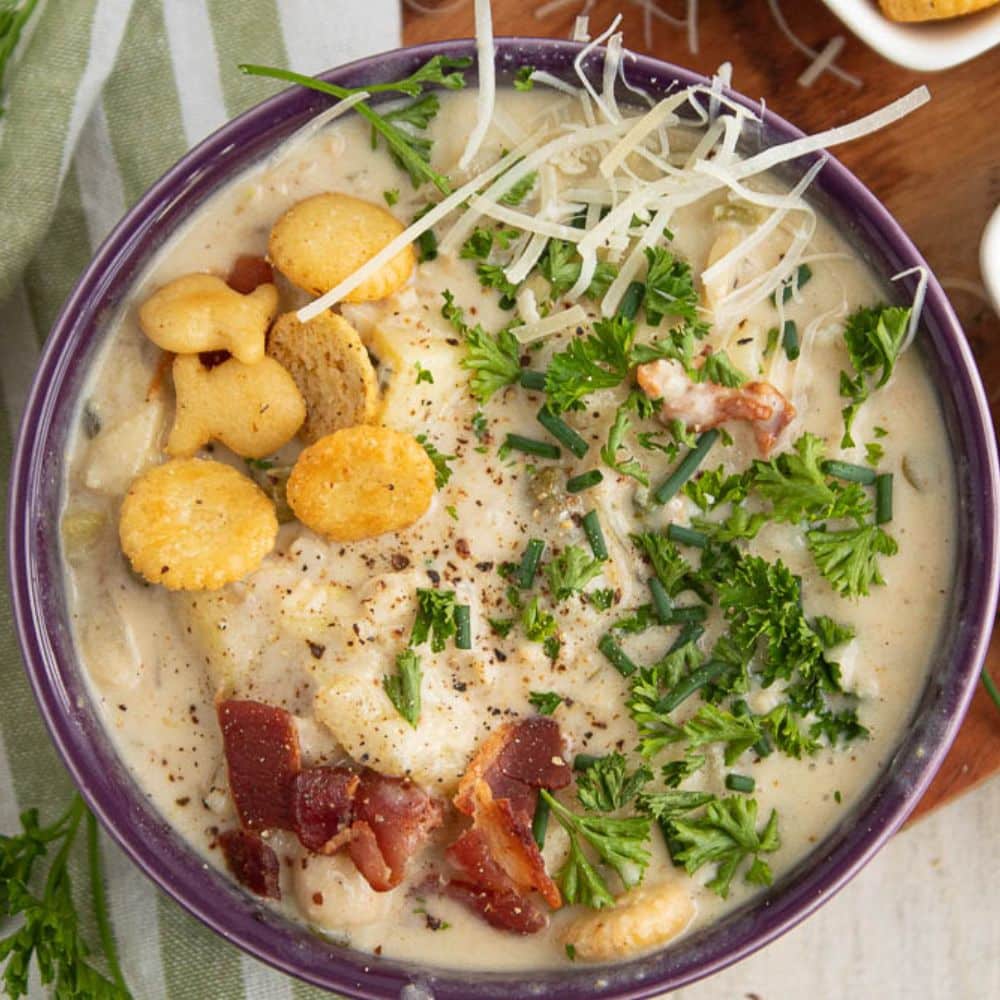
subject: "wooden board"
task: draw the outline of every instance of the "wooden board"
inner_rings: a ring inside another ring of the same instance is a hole
[[[769,107],[807,131],[817,131],[865,114],[923,82],[932,90],[933,102],[892,129],[837,149],[836,155],[872,189],[904,227],[945,284],[981,367],[996,421],[1000,399],[1000,321],[982,298],[966,289],[979,283],[978,248],[983,226],[1000,200],[1000,48],[962,66],[937,74],[917,74],[891,64],[853,37],[819,0],[786,0],[782,7],[790,27],[805,43],[819,50],[836,34],[848,39],[837,64],[864,81],[858,89],[826,73],[808,90],[795,82],[810,60],[782,37],[764,0],[717,0],[699,5],[699,52],[689,52],[686,32],[654,18],[647,46],[642,9],[626,0],[599,0],[590,12],[591,25],[601,31],[620,10],[627,46],[710,75],[724,60],[732,63],[734,87],[747,95],[764,98]],[[956,743],[914,816],[922,815],[1000,771],[1000,715],[980,686]],[[404,41],[409,44],[473,35],[472,0],[422,0],[405,4]],[[495,34],[567,37],[584,1],[566,3],[546,18],[537,18],[538,0],[493,0]],[[994,632],[987,663],[993,677],[1000,684],[1000,632]],[[664,11],[683,14],[682,0],[658,0]]]

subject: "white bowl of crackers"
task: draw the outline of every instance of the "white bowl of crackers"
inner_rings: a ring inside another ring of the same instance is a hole
[[[926,72],[947,69],[979,56],[1000,44],[1000,2],[996,0],[824,0],[827,6],[860,38],[886,58],[909,69]]]

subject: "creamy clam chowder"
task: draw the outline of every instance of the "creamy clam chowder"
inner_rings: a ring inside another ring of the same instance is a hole
[[[415,243],[367,272],[316,317],[295,313],[354,273],[445,194],[429,182],[416,187],[353,113],[300,138],[211,197],[155,258],[113,324],[84,394],[67,477],[62,539],[79,658],[116,746],[144,793],[187,842],[272,905],[352,948],[445,966],[514,969],[624,959],[674,941],[770,886],[847,816],[891,757],[924,686],[949,587],[955,514],[951,464],[936,396],[917,352],[906,349],[912,317],[843,236],[795,191],[735,153],[741,117],[725,107],[706,129],[682,102],[661,110],[610,108],[537,84],[530,91],[498,90],[492,123],[470,165],[457,166],[477,114],[476,91],[447,92],[426,131],[432,160],[454,189],[508,159]]]

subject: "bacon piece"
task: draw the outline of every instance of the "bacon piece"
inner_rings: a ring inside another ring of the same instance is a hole
[[[539,788],[558,789],[567,786],[571,780],[571,771],[564,758],[565,751],[558,724],[550,717],[536,716],[527,719],[502,725],[487,738],[474,757],[460,783],[454,801],[456,808],[467,815],[473,815],[475,808],[475,788],[478,780],[486,780],[495,798],[508,800],[515,812],[527,817],[529,822],[534,812]]]
[[[225,700],[217,704],[217,713],[222,733],[230,785],[237,813],[243,826],[251,830],[294,829],[292,802],[293,781],[302,767],[297,733],[291,715],[285,710],[258,702],[246,700]]]
[[[354,797],[354,822],[351,827],[350,854],[358,868],[376,891],[386,891],[400,884],[404,877],[408,860],[422,845],[431,831],[443,822],[442,806],[411,780],[391,777],[367,769],[361,773],[360,782]]]
[[[500,929],[522,934],[536,933],[548,924],[548,918],[514,884],[494,859],[480,829],[472,828],[464,833],[446,852],[447,858],[465,877],[450,880],[441,891],[475,910],[492,925]]]
[[[234,290],[244,295],[252,293],[259,285],[273,283],[273,271],[267,260],[259,256],[241,255],[235,261],[226,279],[226,283]]]
[[[676,419],[683,420],[689,429],[698,432],[715,427],[730,420],[740,420],[751,423],[760,452],[766,457],[796,413],[794,406],[776,387],[766,381],[750,382],[734,389],[710,383],[693,383],[678,362],[662,359],[637,366],[636,373],[637,382],[649,398],[663,400],[659,415],[664,424]]]
[[[361,781],[358,774],[344,767],[321,766],[304,769],[294,779],[292,791],[292,808],[294,829],[304,847],[319,853],[333,854],[350,839],[354,812],[354,798]]]
[[[218,841],[228,868],[238,882],[256,894],[268,898],[281,899],[279,879],[279,862],[274,850],[257,834],[234,828],[219,835]]]
[[[492,926],[498,929],[525,935],[536,933],[547,925],[547,917],[530,901],[515,890],[499,890],[484,888],[461,879],[451,879],[442,888],[444,894],[475,910]]]

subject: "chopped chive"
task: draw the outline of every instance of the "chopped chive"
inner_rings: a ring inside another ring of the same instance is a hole
[[[790,279],[785,281],[781,286],[782,303],[788,302],[791,298],[795,290],[803,287],[812,278],[812,271],[808,264],[801,264],[797,269],[794,276]],[[772,293],[771,297],[771,302],[776,305],[776,293]]]
[[[666,695],[656,703],[656,712],[670,713],[675,709],[694,692],[707,685],[729,669],[729,665],[723,661],[715,660],[710,660],[677,683]]]
[[[685,605],[681,606],[673,606],[668,617],[668,624],[697,623],[703,622],[707,616],[707,608],[703,605]]]
[[[836,478],[865,485],[872,485],[876,479],[876,472],[869,468],[855,464],[834,460],[827,460],[822,465],[823,471]]]
[[[653,604],[659,619],[662,624],[668,623],[673,609],[671,598],[658,578],[654,576],[647,581],[651,593]]]
[[[701,549],[705,548],[708,542],[708,536],[704,533],[696,530],[671,523],[667,529],[667,537],[672,541],[691,546]]]
[[[638,669],[637,665],[632,661],[616,642],[610,632],[606,633],[598,643],[598,648],[623,677],[628,677]]]
[[[600,560],[608,560],[608,551],[599,519],[596,510],[590,510],[583,518],[582,525],[594,557]]]
[[[690,622],[684,627],[668,650],[668,654],[675,652],[684,646],[690,643],[695,642],[703,635],[705,630],[703,626],[694,622]]]
[[[530,390],[539,391],[544,391],[545,387],[546,377],[545,373],[526,368],[521,370],[519,381],[522,387]]]
[[[631,320],[637,315],[645,294],[645,285],[641,282],[633,281],[628,286],[620,302],[617,312],[618,316]]]
[[[547,827],[550,813],[550,807],[547,800],[544,796],[538,795],[532,823],[532,835],[539,849],[544,848]]]
[[[529,438],[516,434],[508,433],[505,444],[509,448],[544,458],[558,459],[562,453],[558,447],[547,442]]]
[[[456,635],[455,644],[458,649],[468,650],[472,648],[471,633],[471,615],[470,606],[466,604],[459,604],[455,606],[454,616],[454,620],[456,628]]]
[[[794,321],[789,320],[784,323],[782,335],[782,345],[788,360],[793,361],[797,360],[800,354],[800,345],[797,327]]]
[[[517,571],[517,581],[520,589],[528,589],[532,587],[535,575],[545,547],[545,541],[538,539],[530,539],[527,545]]]
[[[692,476],[720,435],[719,430],[714,428],[701,434],[697,440],[695,447],[689,450],[684,458],[667,478],[656,490],[653,495],[655,501],[659,504],[663,504],[670,500],[681,488],[688,479]]]
[[[603,481],[603,475],[599,469],[593,469],[573,477],[567,480],[566,487],[568,493],[579,493]]]
[[[547,406],[543,406],[537,413],[536,418],[540,424],[578,458],[583,458],[589,449],[589,443],[562,419],[551,412]]]
[[[573,769],[579,771],[584,771],[595,764],[603,758],[595,755],[584,753],[579,753],[575,755],[573,763]]]
[[[744,775],[736,773],[728,773],[725,779],[725,787],[732,791],[748,793],[752,793],[755,789],[755,779],[751,776]]]
[[[876,524],[884,524],[892,521],[893,511],[893,473],[883,473],[876,476],[875,482],[876,500]]]

